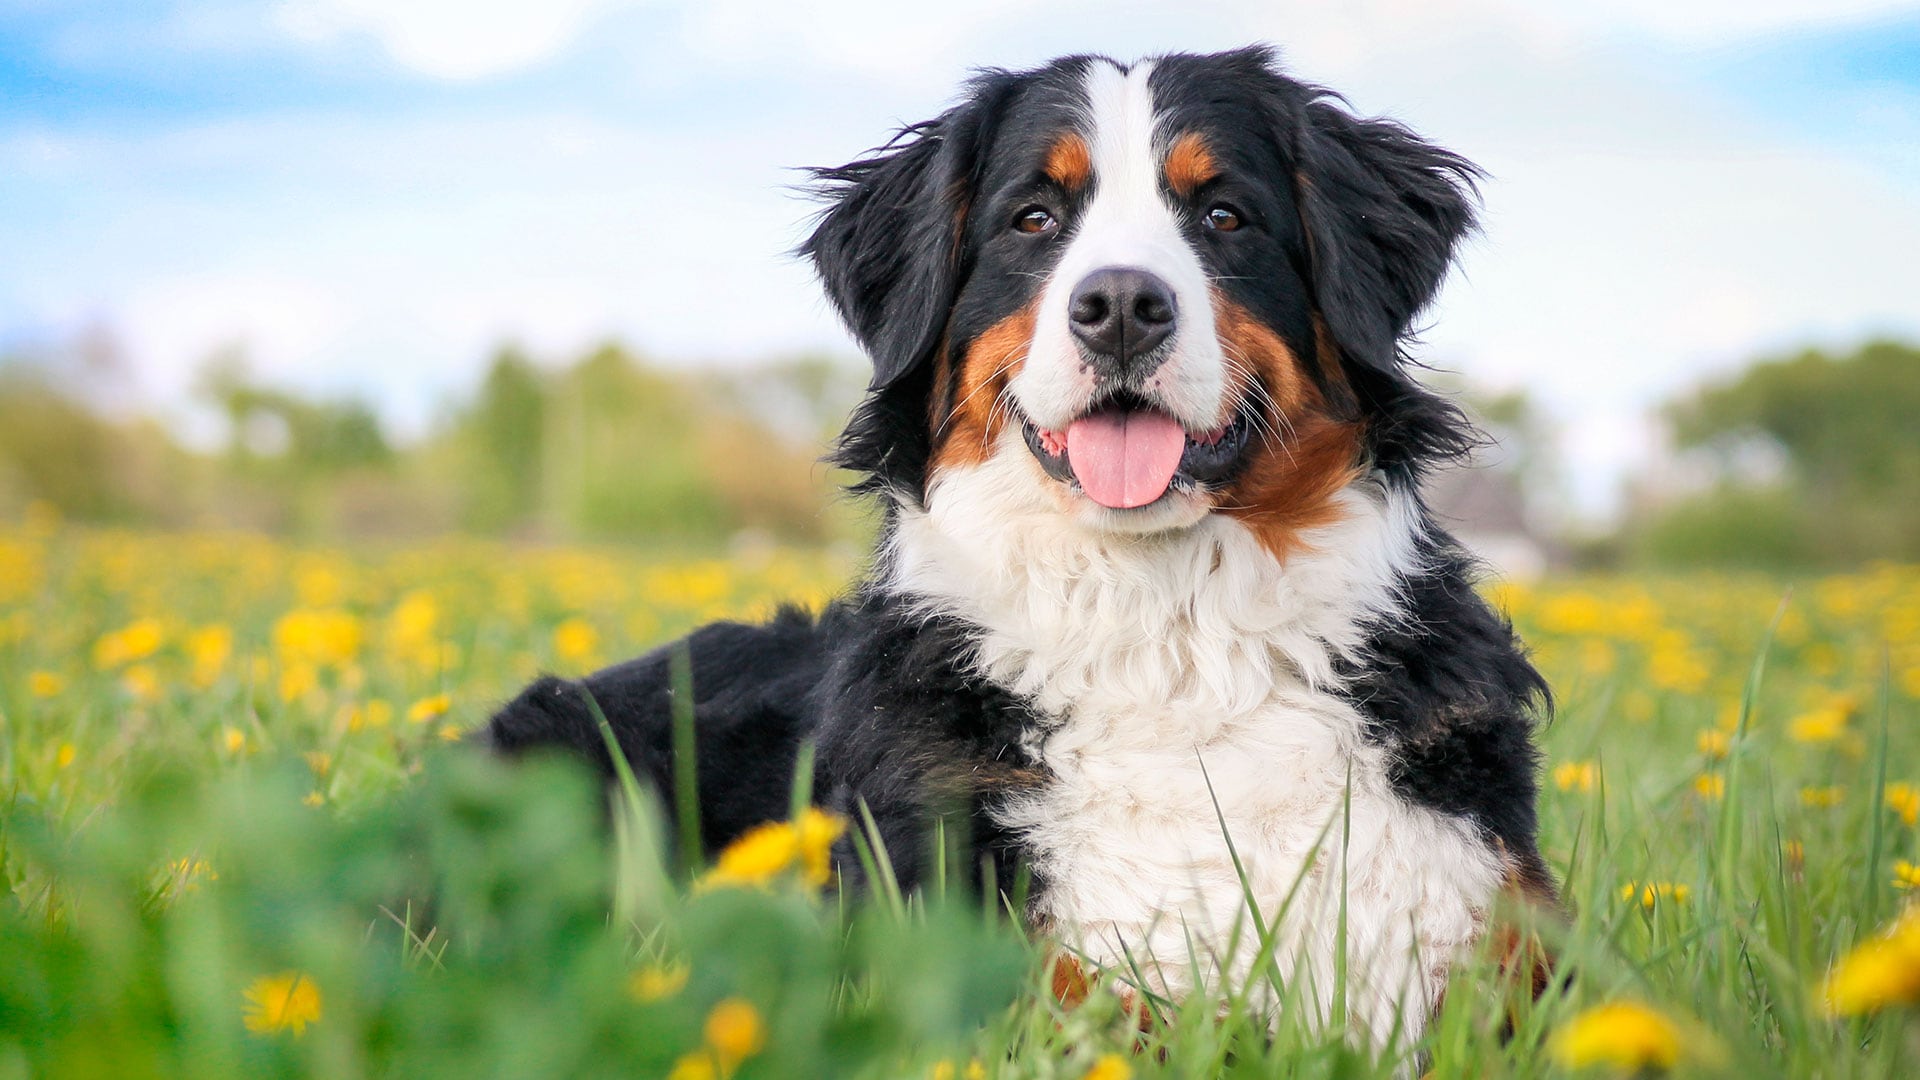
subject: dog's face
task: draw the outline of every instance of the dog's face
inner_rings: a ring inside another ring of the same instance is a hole
[[[834,201],[808,245],[832,297],[876,362],[874,390],[843,441],[842,459],[903,500],[934,498],[945,475],[1020,458],[1020,480],[1046,492],[1061,513],[1094,530],[1152,532],[1188,527],[1212,512],[1238,516],[1276,542],[1327,515],[1335,493],[1371,465],[1409,474],[1459,438],[1453,416],[1402,373],[1396,342],[1437,287],[1454,242],[1469,225],[1465,163],[1386,123],[1357,121],[1275,70],[1264,51],[1172,57],[1124,67],[1102,58],[1070,58],[1029,73],[991,73],[975,81],[969,100],[867,160],[821,174]]]

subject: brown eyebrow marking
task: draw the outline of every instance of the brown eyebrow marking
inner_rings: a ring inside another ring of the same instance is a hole
[[[1090,151],[1085,139],[1076,132],[1067,132],[1058,137],[1049,149],[1044,168],[1045,174],[1064,189],[1070,192],[1076,192],[1084,188],[1090,180],[1092,171]]]
[[[1177,137],[1170,147],[1163,166],[1166,182],[1173,192],[1182,197],[1190,197],[1199,187],[1217,176],[1219,170],[1204,138],[1196,132],[1188,131]]]

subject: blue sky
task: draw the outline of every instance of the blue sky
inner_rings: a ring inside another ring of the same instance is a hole
[[[191,376],[210,351],[236,343],[274,380],[372,396],[403,430],[420,430],[505,337],[556,357],[612,335],[673,363],[731,364],[804,348],[852,353],[803,268],[785,256],[812,208],[792,192],[795,166],[840,161],[938,109],[970,66],[1030,64],[1069,50],[1128,55],[1274,41],[1297,73],[1340,89],[1364,112],[1393,114],[1489,168],[1485,225],[1428,321],[1427,358],[1486,383],[1531,387],[1556,418],[1582,508],[1604,510],[1619,478],[1660,454],[1652,405],[1761,351],[1920,332],[1920,3],[1787,0],[1613,3],[1381,0],[1339,6],[1254,0],[1110,4],[984,0],[915,12],[876,0],[819,0],[815,3],[413,0],[97,3],[0,0],[0,349],[54,348],[85,333],[109,333],[126,355],[125,390],[192,425]]]

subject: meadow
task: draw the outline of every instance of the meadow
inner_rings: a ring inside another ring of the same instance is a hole
[[[700,866],[672,856],[642,793],[607,818],[580,775],[558,767],[502,768],[457,744],[497,703],[538,670],[581,674],[713,618],[765,614],[777,599],[820,605],[860,571],[848,555],[757,546],[718,555],[440,541],[403,546],[305,547],[252,535],[116,532],[70,526],[41,510],[0,536],[0,1076],[264,1076],[1081,1077],[1606,1075],[1898,1077],[1920,1069],[1920,916],[1901,914],[1920,889],[1920,567],[1886,565],[1799,580],[1718,574],[1587,577],[1494,587],[1556,689],[1558,713],[1542,733],[1544,843],[1571,912],[1565,923],[1511,911],[1551,948],[1568,977],[1530,1004],[1490,953],[1464,962],[1411,1068],[1293,1018],[1269,1035],[1233,986],[1211,1001],[1157,1005],[1143,1035],[1104,989],[1068,1009],[1050,993],[1047,955],[993,899],[967,895],[957,872],[923,895],[844,898],[825,885],[824,845],[845,823],[802,813]]]

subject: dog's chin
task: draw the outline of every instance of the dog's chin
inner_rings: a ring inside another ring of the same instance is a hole
[[[1078,490],[1063,487],[1054,483],[1055,495],[1065,504],[1064,508],[1079,525],[1090,530],[1114,534],[1147,535],[1185,530],[1202,522],[1214,509],[1213,499],[1199,492],[1171,490],[1152,503],[1141,507],[1118,509],[1102,506]]]

